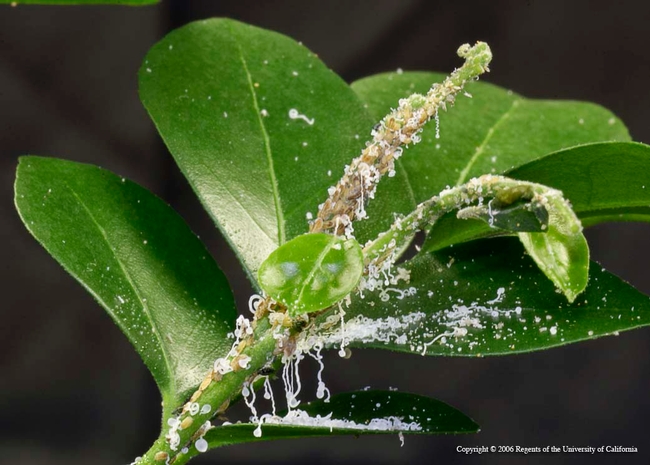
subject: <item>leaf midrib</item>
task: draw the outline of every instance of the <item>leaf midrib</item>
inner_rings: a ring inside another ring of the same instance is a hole
[[[300,301],[304,300],[303,299],[303,295],[308,286],[311,284],[316,274],[321,267],[323,261],[334,245],[337,241],[335,237],[332,235],[326,247],[322,250],[305,280],[304,279],[305,284],[300,290],[299,297],[295,300]]]
[[[261,130],[264,142],[265,153],[269,167],[269,173],[276,215],[278,231],[278,245],[282,245],[286,240],[285,225],[285,221],[280,199],[279,188],[275,172],[274,164],[269,136],[261,115],[256,93],[254,87],[253,81],[244,56],[242,47],[238,40],[231,24],[228,24],[234,41],[236,43],[241,63],[246,74],[248,84],[251,95],[254,108]]]
[[[155,324],[150,311],[141,294],[141,292],[127,271],[121,259],[114,253],[107,235],[104,229],[99,223],[92,212],[72,186],[66,182],[63,183],[70,191],[74,197],[79,203],[97,228],[121,270],[127,282],[134,292],[152,328],[152,333],[154,334],[160,348],[167,371],[172,395],[176,394],[176,380],[172,369],[168,352],[161,336]]]
[[[461,172],[455,185],[460,185],[465,182],[468,175],[474,165],[484,152],[486,146],[493,136],[497,129],[510,115],[514,109],[518,106],[521,99],[513,99],[511,105],[490,128],[480,144]]]
[[[412,204],[412,209],[416,208],[418,203],[410,180],[410,176],[406,167],[403,163],[401,159],[396,160],[397,168],[403,171],[404,181],[406,185],[408,194]]]

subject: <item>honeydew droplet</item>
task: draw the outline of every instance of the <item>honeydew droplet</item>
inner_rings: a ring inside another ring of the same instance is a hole
[[[196,448],[198,452],[202,453],[206,452],[208,448],[208,444],[206,440],[202,438],[199,438],[195,443],[195,448]]]
[[[195,402],[190,405],[189,410],[190,415],[194,416],[195,415],[199,412],[200,408],[198,403]]]

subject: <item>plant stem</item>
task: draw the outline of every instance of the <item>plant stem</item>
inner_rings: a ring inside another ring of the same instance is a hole
[[[453,104],[456,94],[461,91],[466,82],[487,71],[492,54],[487,44],[479,42],[473,47],[466,45],[459,47],[458,55],[465,59],[463,66],[455,71],[441,84],[435,84],[426,95],[415,94],[406,99],[402,99],[398,108],[383,119],[373,131],[373,139],[359,157],[354,159],[333,193],[320,209],[317,219],[312,223],[310,232],[326,231],[338,235],[348,231],[347,227],[355,219],[364,219],[365,213],[364,206],[368,199],[373,197],[376,185],[384,174],[393,175],[394,161],[401,153],[402,147],[419,141],[418,135],[425,123],[438,114],[439,109]],[[256,312],[253,334],[243,339],[226,359],[219,359],[221,369],[215,366],[178,416],[164,419],[163,431],[151,448],[137,463],[141,465],[183,465],[200,452],[195,445],[212,426],[209,419],[226,411],[232,399],[240,393],[245,383],[252,384],[259,370],[274,358],[277,342],[274,329],[266,316],[258,320]],[[197,408],[201,406],[211,406],[208,413]],[[245,368],[238,363],[246,355]]]
[[[384,175],[393,176],[395,172],[395,160],[401,156],[403,148],[420,141],[419,133],[431,118],[437,118],[440,109],[446,110],[447,105],[452,106],[456,96],[464,87],[467,82],[477,78],[480,74],[487,72],[492,56],[489,46],[483,42],[478,42],[471,48],[467,43],[458,49],[458,55],[465,59],[465,63],[444,80],[443,84],[434,84],[426,95],[414,94],[399,101],[399,106],[385,117],[372,131],[372,139],[363,150],[360,156],[356,158],[346,167],[344,175],[335,187],[331,188],[329,198],[320,206],[317,218],[310,224],[310,232],[326,232],[336,235],[345,234],[351,238],[351,222],[366,218],[365,205],[374,196],[377,185]]]
[[[274,331],[267,317],[258,321],[253,334],[249,339],[248,344],[238,354],[250,357],[247,368],[237,370],[224,374],[221,379],[213,380],[197,395],[192,396],[192,402],[196,402],[203,406],[207,404],[211,406],[210,413],[197,413],[193,415],[186,409],[176,418],[184,427],[176,431],[180,437],[180,444],[173,449],[167,438],[167,417],[165,420],[163,432],[150,449],[136,464],[141,465],[180,465],[184,464],[199,453],[195,446],[195,442],[210,428],[209,420],[215,416],[223,413],[227,408],[231,400],[240,393],[245,382],[252,382],[256,376],[259,369],[269,362],[274,356],[277,341],[274,337]],[[183,448],[187,448],[187,452],[182,454]],[[219,378],[212,372],[211,377]]]
[[[562,210],[564,223],[575,233],[579,232],[581,228],[579,221],[564,199],[560,191],[542,185],[494,175],[486,175],[472,179],[465,184],[444,190],[438,195],[418,205],[416,209],[406,217],[399,219],[384,233],[364,248],[364,255],[367,267],[370,263],[379,269],[385,260],[389,260],[395,250],[399,250],[404,243],[408,243],[416,232],[430,226],[441,216],[447,212],[467,207],[473,202],[478,202],[482,204],[484,200],[496,199],[505,204],[511,204],[519,200],[526,200],[538,202],[543,205],[550,206],[554,212],[559,211],[562,204],[567,204]],[[471,216],[458,214],[460,218],[471,218]],[[489,203],[485,203],[484,209],[489,212]]]

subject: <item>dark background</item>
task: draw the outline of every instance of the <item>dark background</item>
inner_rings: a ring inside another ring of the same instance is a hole
[[[571,1],[503,1],[467,2],[414,0],[350,1],[244,1],[232,2],[187,0],[140,8],[94,6],[72,7],[0,6],[0,273],[2,321],[0,329],[0,463],[32,465],[125,464],[147,449],[159,431],[159,396],[152,380],[132,347],[92,298],[58,266],[25,230],[14,211],[12,187],[17,156],[28,153],[53,156],[98,164],[143,184],[175,206],[210,247],[233,282],[241,301],[249,293],[231,254],[224,257],[223,244],[161,142],[138,99],[136,72],[147,50],[168,31],[191,20],[213,16],[228,16],[282,32],[304,42],[347,81],[395,68],[449,71],[459,63],[453,52],[463,41],[488,40],[495,54],[490,81],[531,97],[591,100],[610,108],[626,122],[635,140],[650,142],[650,30],[650,2]],[[450,437],[408,437],[402,449],[396,436],[312,439],[233,446],[202,456],[195,463],[373,463],[650,463],[648,432],[650,377],[650,331],[646,329],[525,356],[477,359],[436,359],[374,351],[356,351],[348,362],[330,355],[324,377],[333,392],[365,387],[386,388],[391,386],[444,400],[472,416],[484,429],[479,435]],[[587,231],[594,259],[650,294],[647,269],[650,256],[649,225],[604,225]],[[457,445],[636,445],[638,455],[462,456],[454,451]]]

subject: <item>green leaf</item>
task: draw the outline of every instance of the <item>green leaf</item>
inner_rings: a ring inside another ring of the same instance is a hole
[[[506,173],[509,177],[543,184],[561,190],[566,198],[570,201],[575,212],[585,227],[608,221],[650,221],[650,185],[647,174],[650,170],[650,146],[638,143],[622,142],[606,142],[579,146],[553,153],[523,165]],[[454,213],[442,217],[432,228],[421,250],[428,251],[439,250],[452,244],[488,236],[503,234],[503,231],[493,229],[479,221],[457,219]]]
[[[589,280],[589,246],[582,232],[571,234],[564,234],[554,225],[550,225],[548,231],[544,233],[519,233],[519,238],[530,256],[544,273],[567,298],[572,303],[586,287]]]
[[[576,233],[564,234],[556,225],[550,224],[547,233],[519,233],[518,235],[527,252],[536,263],[541,270],[567,298],[571,303],[587,287],[589,276],[589,249],[586,239],[580,230]]]
[[[301,410],[315,418],[318,414],[322,418],[331,414],[331,425],[325,420],[321,426],[278,424],[264,424],[261,428],[261,436],[257,437],[253,433],[259,426],[255,423],[235,424],[217,427],[209,431],[205,436],[210,448],[241,443],[318,436],[378,434],[446,434],[473,433],[478,431],[478,425],[463,413],[444,403],[427,397],[396,391],[359,391],[332,396],[330,402],[318,401],[301,406]],[[386,430],[377,429],[380,424],[391,426],[389,418],[398,419],[402,424],[396,422],[392,423],[392,428]],[[344,428],[342,422],[336,420],[356,423]],[[194,449],[190,454],[197,454]]]
[[[289,314],[294,316],[324,309],[343,299],[356,287],[364,268],[364,258],[360,245],[353,239],[347,240],[327,234],[304,234],[293,239],[275,250],[259,268],[259,282],[263,290],[269,295],[287,306]]]
[[[567,298],[570,303],[586,288],[589,277],[589,248],[585,237],[582,232],[582,225],[571,208],[570,204],[560,195],[558,190],[558,195],[547,195],[543,197],[544,207],[549,213],[548,230],[542,233],[536,232],[521,232],[517,235],[528,253],[542,271]]]
[[[210,368],[214,360],[228,351],[232,342],[227,337],[236,317],[233,298],[226,279],[202,244],[185,223],[169,206],[145,189],[98,167],[55,159],[29,156],[20,158],[15,188],[15,200],[18,211],[27,228],[54,258],[95,297],[133,344],[154,377],[162,393],[166,413],[178,406],[187,394],[197,386]]]
[[[482,218],[490,225],[499,222],[504,227],[516,220],[510,229],[519,231],[518,235],[531,256],[542,270],[565,295],[571,302],[586,287],[589,267],[589,250],[582,232],[582,225],[560,191],[543,185],[489,174],[474,178],[465,184],[444,190],[439,195],[421,203],[409,215],[397,219],[390,229],[365,245],[363,250],[366,262],[367,272],[359,289],[373,290],[383,281],[385,285],[404,277],[396,278],[391,269],[397,253],[417,231],[424,230],[446,212],[457,211],[457,218]],[[519,221],[522,216],[522,211],[526,212],[524,228]]]
[[[360,153],[374,122],[349,86],[330,70],[308,49],[285,36],[227,19],[213,19],[192,23],[169,34],[149,52],[139,74],[141,98],[172,154],[203,204],[236,250],[253,280],[258,267],[276,247],[308,230],[307,216],[316,214],[318,207],[328,196],[327,190],[342,176],[344,166]],[[403,174],[387,181],[385,192],[379,191],[368,212],[370,220],[355,226],[358,240],[364,242],[389,226],[394,212],[409,212],[415,205]],[[403,192],[399,197],[391,194],[395,191]]]
[[[570,303],[586,288],[589,276],[589,248],[585,237],[582,232],[582,226],[569,204],[557,190],[557,195],[545,195],[541,200],[549,216],[548,226],[546,232],[521,232],[517,235],[530,256],[542,271],[567,298]]]
[[[494,355],[534,351],[613,334],[650,324],[650,299],[592,262],[588,288],[570,305],[525,253],[515,238],[500,238],[487,241],[477,241],[447,249],[434,254],[421,254],[403,265],[410,273],[410,282],[381,292],[367,293],[364,299],[355,296],[350,307],[345,309],[346,326],[344,331],[337,325],[319,334],[324,345],[337,347],[343,343],[355,347],[374,347],[419,354],[461,356]]]
[[[5,3],[11,4],[13,6],[32,4],[37,5],[84,5],[107,4],[127,5],[134,6],[142,6],[157,3],[161,0],[0,0],[0,4]]]
[[[440,115],[440,139],[435,138],[436,131],[435,124],[423,130],[421,143],[407,150],[401,159],[417,201],[421,202],[435,195],[447,186],[459,185],[474,176],[492,173],[498,174],[552,152],[580,144],[599,141],[629,141],[630,137],[624,125],[611,112],[593,103],[526,99],[514,93],[490,84],[480,82],[469,84],[466,89],[473,98],[458,98],[456,105],[447,112]],[[386,73],[362,79],[352,84],[352,88],[368,106],[375,118],[382,116],[402,98],[414,92],[424,92],[435,82],[440,82],[445,77],[439,73],[406,72],[402,74]]]
[[[586,145],[554,153],[511,170],[507,175],[517,179],[534,181],[562,190],[585,225],[591,225],[606,221],[650,221],[650,180],[648,176],[650,169],[650,146],[639,143],[622,143],[612,142]]]
[[[527,201],[521,200],[505,205],[499,205],[498,199],[494,199],[488,206],[474,207],[472,206],[464,208],[457,213],[458,217],[464,219],[478,219],[484,222],[490,229],[505,230],[512,232],[544,232],[548,226],[549,215],[547,210],[541,205]]]

